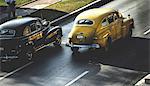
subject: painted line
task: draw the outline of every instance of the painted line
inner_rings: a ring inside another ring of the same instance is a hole
[[[87,5],[76,10],[70,13],[56,19],[50,22],[51,24],[56,22],[67,17],[76,13],[90,6],[99,2],[101,2],[101,0],[97,0]]]
[[[65,86],[69,86],[84,76],[90,72],[88,71],[86,71],[84,72],[71,81],[66,84]]]
[[[8,73],[2,77],[0,77],[0,81],[13,74],[19,71],[33,63],[34,62],[30,62],[21,67],[9,73]]]
[[[135,84],[135,86],[145,86],[145,79],[150,79],[150,74],[147,75]]]
[[[146,35],[150,33],[150,29],[146,31],[145,30],[144,35]]]
[[[142,34],[147,35],[149,32],[150,34],[150,25],[148,25],[143,29],[146,29],[146,31]]]

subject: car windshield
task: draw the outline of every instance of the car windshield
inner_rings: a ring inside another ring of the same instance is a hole
[[[78,23],[76,24],[80,24],[91,25],[93,24],[93,21],[86,19],[82,19],[76,22]]]
[[[14,36],[15,34],[15,30],[5,29],[1,29],[0,32],[0,36]]]

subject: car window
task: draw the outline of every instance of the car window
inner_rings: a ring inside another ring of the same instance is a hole
[[[119,15],[117,11],[115,14],[114,12],[114,20],[117,20],[119,17]]]
[[[117,20],[119,17],[115,12],[114,16],[114,20]]]
[[[76,22],[78,23],[76,24],[81,24],[90,25],[94,24],[92,23],[94,22],[88,19],[82,19]]]
[[[36,30],[40,30],[42,28],[42,24],[38,21],[36,23]]]
[[[30,26],[31,28],[31,32],[35,31],[36,29],[36,23],[32,23]]]
[[[100,25],[104,26],[107,26],[108,24],[107,19],[106,18],[102,20],[102,24]]]
[[[42,28],[42,24],[38,21],[36,22],[35,22],[30,25],[31,29],[31,32],[33,32],[37,30],[40,30]]]
[[[15,36],[15,30],[7,29],[1,29],[0,32],[0,36]]]
[[[114,23],[113,15],[109,15],[111,16],[108,16],[108,21],[110,25],[113,21]]]

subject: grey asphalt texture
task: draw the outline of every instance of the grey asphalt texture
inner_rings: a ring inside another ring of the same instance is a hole
[[[150,57],[149,52],[150,42],[149,37],[150,39],[150,34],[144,35],[143,33],[150,28],[145,28],[150,25],[149,15],[150,13],[149,0],[116,0],[114,1],[109,3],[103,6],[104,7],[111,7],[119,10],[125,17],[129,14],[134,18],[135,22],[135,28],[133,31],[132,39],[130,40],[120,40],[113,44],[113,46],[109,53],[102,53],[101,54],[99,50],[91,51],[87,50],[89,49],[81,49],[79,54],[72,54],[72,53],[69,47],[67,47],[63,44],[62,43],[62,48],[58,48],[50,47],[44,49],[38,52],[35,59],[32,64],[27,67],[0,81],[0,86],[63,86],[81,74],[86,71],[90,72],[84,76],[80,79],[71,85],[69,86],[132,86],[139,80],[149,72],[150,72]],[[62,25],[63,31],[63,43],[65,43],[67,38],[68,33],[70,32],[73,24],[74,18],[74,17],[67,20],[60,24],[61,27]],[[16,65],[14,64],[9,67]]]

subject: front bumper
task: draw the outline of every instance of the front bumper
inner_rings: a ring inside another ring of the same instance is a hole
[[[8,55],[4,56],[0,56],[1,63],[2,62],[6,62],[11,61],[19,58],[17,57],[19,56],[9,56],[11,55],[7,56]]]
[[[4,62],[14,60],[20,57],[18,57],[18,53],[20,52],[16,51],[12,50],[14,51],[0,51],[0,58],[2,62]]]
[[[71,44],[67,43],[66,46],[73,47],[86,48],[100,48],[100,45],[98,44]]]

